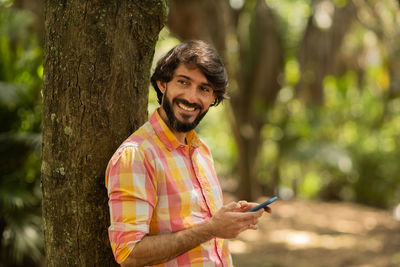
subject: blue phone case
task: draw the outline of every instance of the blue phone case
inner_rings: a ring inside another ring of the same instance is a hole
[[[247,212],[253,212],[265,207],[266,206],[272,203],[277,200],[278,200],[278,197],[276,196],[266,201],[255,207],[251,209],[246,211]]]

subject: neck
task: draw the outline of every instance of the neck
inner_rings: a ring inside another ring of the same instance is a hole
[[[159,110],[158,108],[159,114],[162,119],[166,124],[177,139],[180,143],[186,145],[186,140],[187,132],[178,132],[171,128],[170,125],[168,118],[164,110],[165,109],[160,108]]]

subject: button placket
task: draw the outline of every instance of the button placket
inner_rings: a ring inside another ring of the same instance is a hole
[[[201,191],[205,200],[208,211],[210,218],[212,215],[212,207],[210,203],[209,196],[211,188],[206,187],[203,180],[202,176],[201,176],[197,165],[198,165],[195,157],[194,157],[196,149],[197,148],[192,147],[190,151],[190,160],[197,180],[200,185],[201,189]]]

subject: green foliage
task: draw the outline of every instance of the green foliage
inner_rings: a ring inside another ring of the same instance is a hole
[[[266,2],[271,8],[276,16],[275,16],[278,23],[278,29],[284,39],[284,43],[287,57],[291,57],[295,55],[298,44],[300,41],[304,32],[306,25],[307,19],[311,14],[312,12],[310,4],[311,0],[265,0]]]
[[[207,115],[206,116],[197,128],[198,133],[205,141],[210,148],[212,152],[217,172],[221,177],[230,177],[236,170],[235,164],[237,155],[237,147],[234,139],[231,133],[231,130],[229,122],[226,118],[226,113],[228,112],[226,104],[224,102],[216,107],[211,107]]]
[[[262,131],[264,140],[258,161],[258,178],[263,183],[269,183],[274,179],[272,170],[279,169],[281,192],[293,192],[302,197],[355,201],[373,206],[388,207],[396,204],[400,183],[400,98],[390,98],[388,91],[393,82],[388,69],[388,62],[398,49],[395,45],[397,24],[387,18],[395,17],[393,8],[387,8],[383,2],[375,5],[385,22],[382,33],[378,35],[359,24],[345,40],[344,56],[350,56],[360,51],[364,54],[357,66],[363,70],[364,77],[353,67],[339,75],[326,77],[324,83],[325,101],[322,106],[308,106],[296,97],[294,88],[300,77],[299,65],[296,58],[298,45],[303,35],[307,20],[312,12],[311,1],[293,0],[266,0],[279,22],[279,31],[284,37],[286,63],[283,85],[274,108],[261,108],[268,120]],[[41,64],[42,51],[29,27],[34,19],[26,12],[13,9],[11,0],[0,0],[0,179],[0,265],[13,266],[40,265],[43,255],[43,243],[40,213],[40,203],[41,199],[40,180],[41,113],[40,96],[43,68]],[[220,177],[235,177],[237,150],[227,117],[229,109],[224,104],[212,109],[197,129],[211,148]],[[163,29],[156,48],[155,61],[179,41]],[[149,114],[158,106],[155,92],[150,88],[149,103]],[[360,19],[371,28],[374,17],[360,11]],[[254,1],[231,1],[239,10],[245,3],[245,9],[254,6]],[[239,51],[238,44],[234,37],[228,36],[228,50]],[[343,7],[348,1],[334,0],[336,7]],[[237,57],[230,55],[231,64],[237,64]],[[231,76],[231,88],[238,82]],[[388,41],[381,44],[381,39],[386,36]],[[249,14],[241,19],[250,20]],[[395,52],[389,53],[386,49],[390,48]],[[247,26],[245,34],[250,34]]]
[[[265,115],[268,122],[262,131],[264,139],[258,161],[258,179],[265,184],[273,184],[276,178],[280,179],[280,188],[291,195],[295,194],[308,198],[321,198],[329,200],[349,200],[380,207],[389,207],[395,205],[400,186],[400,167],[398,163],[400,142],[399,135],[399,100],[395,98],[388,91],[395,83],[396,76],[391,73],[389,63],[396,60],[388,57],[397,55],[394,39],[400,36],[395,18],[398,13],[392,2],[383,3],[374,1],[375,5],[368,3],[356,6],[363,15],[360,23],[356,23],[346,37],[341,52],[345,66],[336,75],[326,76],[324,83],[324,102],[322,106],[307,105],[296,97],[295,87],[301,76],[297,57],[301,51],[298,50],[309,17],[312,13],[312,1],[272,0],[265,0],[274,13],[279,25],[279,31],[283,38],[285,49],[285,69],[284,78],[277,102]],[[349,1],[333,0],[335,8],[343,8]]]
[[[309,198],[320,197],[330,200],[345,200],[354,201],[378,207],[387,207],[396,204],[396,194],[400,186],[400,166],[397,161],[400,156],[400,116],[399,99],[388,99],[386,93],[378,86],[369,84],[362,88],[358,88],[355,73],[350,72],[340,77],[329,76],[325,80],[325,105],[320,107],[308,106],[294,98],[290,98],[289,87],[281,91],[280,101],[270,113],[270,123],[265,126],[263,135],[267,141],[263,148],[261,170],[266,182],[272,179],[270,171],[279,159],[281,175],[281,186],[291,188],[294,184],[298,184],[298,195]]]
[[[41,107],[40,102],[42,50],[38,45],[34,34],[29,31],[33,20],[29,13],[13,9],[10,2],[3,1],[0,5],[0,143],[0,208],[1,212],[0,219],[0,235],[1,239],[0,248],[0,262],[6,266],[31,266],[40,265],[43,260],[43,244],[41,210],[40,168],[41,126]]]
[[[257,164],[258,180],[264,184],[274,183],[278,171],[281,194],[285,194],[289,197],[295,195],[306,198],[321,198],[325,200],[340,200],[353,201],[374,206],[387,208],[397,204],[400,185],[400,120],[400,100],[389,93],[389,89],[394,83],[388,64],[397,48],[393,47],[397,26],[394,19],[396,11],[391,2],[381,3],[367,7],[363,5],[358,6],[363,22],[354,24],[344,40],[341,56],[347,65],[334,75],[326,76],[324,82],[324,103],[319,106],[308,105],[296,96],[295,87],[301,75],[298,60],[298,49],[308,20],[312,12],[313,1],[281,0],[265,0],[279,22],[278,30],[282,36],[285,47],[285,72],[282,79],[282,85],[276,104],[271,108],[259,107],[260,112],[264,113],[267,123],[262,130],[263,142]],[[230,110],[225,106],[210,109],[209,113],[197,129],[212,150],[220,178],[237,177],[235,165],[237,154],[237,150],[227,117]],[[230,1],[232,6],[244,7],[239,27],[244,39],[251,33],[249,26],[255,1]],[[234,37],[227,35],[227,44],[230,64],[233,69],[243,67],[237,55],[240,49]],[[166,51],[176,43],[176,39],[170,38],[165,30],[158,45],[158,50],[166,44]],[[333,0],[334,7],[343,8],[349,1]],[[238,86],[235,77],[230,77],[231,92]],[[382,18],[371,16],[376,11]],[[385,23],[384,28],[380,27],[382,19]]]

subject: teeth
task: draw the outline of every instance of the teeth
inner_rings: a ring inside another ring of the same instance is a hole
[[[187,111],[193,111],[196,109],[194,107],[190,107],[186,106],[181,103],[177,104],[179,105],[179,107]]]

